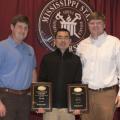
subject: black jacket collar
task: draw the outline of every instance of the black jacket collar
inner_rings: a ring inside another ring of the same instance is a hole
[[[62,54],[61,50],[58,48],[54,51],[59,55],[62,56],[69,56],[70,55],[69,48],[67,48],[63,55]]]

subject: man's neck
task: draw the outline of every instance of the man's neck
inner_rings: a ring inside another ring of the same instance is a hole
[[[91,37],[95,40],[101,35],[105,32],[103,31],[102,33],[96,34],[91,34]]]
[[[22,41],[18,40],[12,35],[12,37],[15,43],[18,45],[22,43]]]

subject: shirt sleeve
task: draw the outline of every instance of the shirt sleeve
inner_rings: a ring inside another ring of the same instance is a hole
[[[3,64],[4,60],[5,57],[4,56],[5,54],[2,46],[0,44],[0,69]]]
[[[33,60],[33,69],[37,68],[36,67],[36,57],[34,53]]]
[[[37,65],[36,64],[36,56],[33,48],[30,46],[30,51],[32,55],[32,69],[35,69]]]
[[[44,56],[41,62],[40,66],[39,77],[38,81],[41,82],[42,81],[47,82],[48,77],[47,66],[47,62],[45,56]]]
[[[85,63],[84,57],[83,59],[81,52],[80,54],[81,48],[81,42],[80,42],[76,50],[76,55],[79,56],[82,64],[83,67],[84,65],[84,61]]]
[[[78,58],[77,66],[75,78],[75,82],[80,83],[81,83],[82,75],[82,66],[80,58]]]
[[[118,39],[116,43],[116,47],[115,51],[116,53],[115,52],[116,56],[116,61],[117,71],[118,81],[119,87],[118,94],[120,97],[120,40]]]
[[[2,61],[2,55],[0,51],[0,67],[1,69]]]

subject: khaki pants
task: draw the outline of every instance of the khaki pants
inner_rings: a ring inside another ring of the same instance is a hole
[[[102,91],[98,92],[100,91],[95,91],[89,90],[89,113],[87,114],[80,115],[82,116],[82,120],[113,120],[113,116],[115,109],[115,100],[117,93],[116,95],[116,91],[115,89],[111,89],[111,90]]]
[[[68,113],[68,110],[66,108],[60,109],[54,108],[53,107],[52,112],[46,112],[43,116],[43,120],[75,120],[75,116],[72,114]]]

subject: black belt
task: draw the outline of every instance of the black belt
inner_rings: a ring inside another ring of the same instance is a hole
[[[30,92],[30,88],[23,90],[16,90],[8,88],[0,88],[0,92],[12,93],[13,94],[18,95],[22,95],[26,94]]]
[[[102,88],[97,89],[93,89],[89,88],[89,90],[94,91],[95,91],[98,92],[96,91],[100,92],[109,90],[113,89],[117,89],[118,85],[114,85],[114,86]]]

